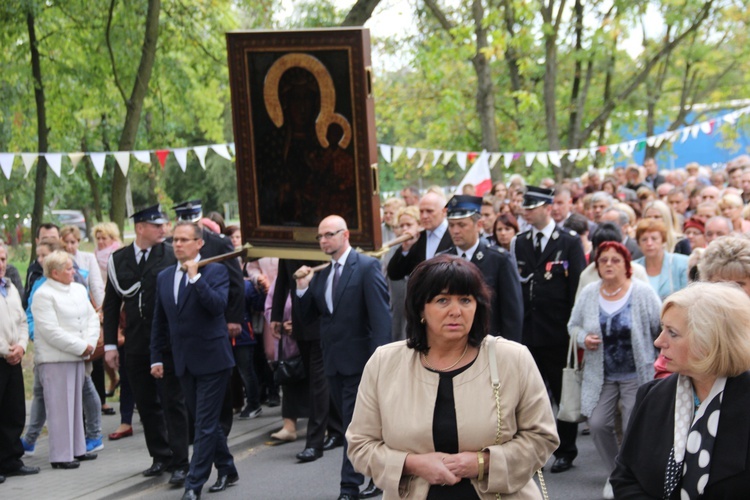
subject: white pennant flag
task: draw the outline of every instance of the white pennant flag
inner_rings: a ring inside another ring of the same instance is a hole
[[[586,159],[589,155],[589,149],[579,149],[577,152],[577,156],[576,161],[580,161]]]
[[[663,133],[656,136],[656,140],[654,144],[656,148],[660,147],[663,142],[668,139],[668,134]]]
[[[467,162],[467,153],[465,152],[457,152],[456,155],[456,159],[459,166],[462,170],[466,170]]]
[[[235,143],[233,142],[228,144],[229,151],[230,151],[232,155],[235,155],[236,153],[235,147]]]
[[[196,146],[195,148],[194,146],[194,151],[198,159],[201,166],[204,170],[206,169],[205,162],[205,158],[207,153],[208,147],[209,146]]]
[[[391,146],[385,145],[380,145],[380,150],[381,154],[386,162],[389,163],[391,162]]]
[[[667,140],[673,143],[680,137],[680,129],[678,129],[666,135],[666,140]]]
[[[513,160],[514,154],[514,153],[504,153],[502,154],[504,166],[509,169]]]
[[[406,156],[409,160],[413,158],[417,150],[416,148],[411,147],[407,147],[406,150]]]
[[[552,151],[548,152],[549,162],[556,167],[561,167],[561,160],[559,152],[555,151]]]
[[[686,141],[690,134],[690,127],[685,127],[681,129],[681,138],[680,142],[683,143]]]
[[[188,148],[178,148],[173,150],[174,155],[182,171],[186,173],[186,160]]]
[[[502,153],[492,153],[490,154],[489,165],[490,169],[493,169],[497,163],[502,157]]]
[[[474,186],[476,196],[481,196],[490,191],[492,187],[492,183],[489,165],[489,154],[485,151],[483,151],[466,174],[456,189],[456,193],[460,193],[464,185],[471,184]]]
[[[539,152],[538,154],[537,152],[536,160],[544,166],[547,167],[549,163],[548,160],[547,152]]]
[[[630,141],[625,143],[620,144],[620,149],[623,154],[628,157],[631,157],[636,145],[637,141],[633,140]]]
[[[572,149],[568,151],[568,158],[571,163],[575,163],[577,161],[578,157],[579,150],[577,149]]]
[[[129,169],[130,153],[123,151],[118,151],[113,153],[114,156],[122,172],[124,177],[127,177]]]
[[[403,147],[395,146],[392,149],[392,156],[391,161],[394,162],[399,158],[402,153],[403,153],[404,149]]]
[[[107,154],[105,153],[91,153],[90,156],[95,169],[100,178],[102,177],[104,172],[105,162]]]
[[[137,151],[132,151],[132,154],[135,159],[142,163],[146,164],[150,164],[151,160],[150,151],[146,150],[141,150]]]
[[[447,165],[455,153],[455,151],[446,151],[443,156],[442,163],[443,165]]]
[[[610,154],[614,156],[619,150],[620,146],[620,144],[614,144],[608,146]]]
[[[595,159],[598,151],[598,148],[594,147],[590,148],[589,148],[588,152],[591,157]],[[606,155],[606,153],[602,153],[602,156]]]
[[[10,179],[12,167],[15,156],[15,154],[11,153],[0,153],[0,167],[5,175],[6,179]]]
[[[225,144],[215,144],[217,145],[212,145],[211,148],[215,153],[224,158],[231,161],[231,157],[227,148]]]
[[[419,149],[419,155],[420,157],[419,162],[417,166],[417,168],[422,168],[427,156],[428,152],[428,150]]]
[[[25,168],[25,176],[28,175],[32,167],[38,156],[38,153],[21,153],[22,160]]]
[[[75,169],[85,155],[84,153],[80,152],[74,152],[68,154],[70,160],[72,165],[72,169],[70,173],[72,174]]]
[[[705,134],[710,134],[712,130],[711,123],[708,121],[699,124],[700,130]]]
[[[533,163],[537,153],[536,152],[533,152],[529,153],[525,153],[525,162],[528,169],[529,166],[530,168]]]
[[[51,170],[60,178],[61,172],[61,165],[62,153],[44,153],[47,162]]]
[[[646,139],[646,143],[647,143],[649,147],[654,147],[655,144],[657,139],[657,136],[650,136]]]
[[[700,126],[698,125],[692,125],[690,132],[693,139],[697,138],[698,134],[700,130]]]
[[[728,123],[733,125],[736,121],[738,114],[737,112],[732,112],[725,115],[724,115],[723,119]]]
[[[440,159],[443,153],[442,151],[438,150],[432,150],[433,158],[432,162],[432,166],[436,165]]]

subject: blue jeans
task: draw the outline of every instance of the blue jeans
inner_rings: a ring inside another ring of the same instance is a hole
[[[254,410],[260,407],[260,399],[258,379],[254,367],[254,345],[241,345],[239,346],[234,346],[233,350],[236,366],[244,386],[247,404],[247,408]]]

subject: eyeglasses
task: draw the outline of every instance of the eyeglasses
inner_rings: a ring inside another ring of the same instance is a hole
[[[618,265],[624,262],[622,258],[613,257],[611,258],[605,258],[607,257],[598,259],[599,264],[606,265],[611,263],[613,265]]]
[[[325,238],[326,239],[330,239],[337,235],[338,234],[344,231],[344,229],[340,229],[334,232],[329,232],[322,234],[317,234],[315,238],[318,242]]]
[[[198,240],[200,238],[173,238],[173,243],[176,244],[184,244],[189,242],[192,241]]]

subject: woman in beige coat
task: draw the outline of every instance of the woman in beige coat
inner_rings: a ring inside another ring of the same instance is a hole
[[[476,267],[462,259],[445,254],[420,264],[410,276],[406,307],[408,339],[378,348],[366,366],[360,385],[352,422],[346,434],[349,457],[357,470],[371,477],[384,492],[384,498],[495,498],[498,492],[505,499],[540,499],[542,494],[532,479],[535,472],[544,465],[560,442],[544,384],[531,356],[524,346],[502,339],[488,338],[490,306],[489,292]],[[491,381],[489,349],[497,361],[499,380],[499,413]]]

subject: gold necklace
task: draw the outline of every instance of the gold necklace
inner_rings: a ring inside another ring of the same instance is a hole
[[[468,341],[463,352],[456,362],[446,368],[440,369],[434,367],[428,362],[425,354],[421,352],[422,359],[424,363],[429,369],[440,372],[445,372],[450,370],[456,366],[465,356],[468,350]]]

